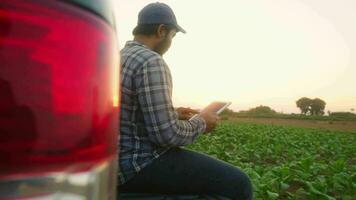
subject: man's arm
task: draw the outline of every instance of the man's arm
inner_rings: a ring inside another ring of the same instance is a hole
[[[151,141],[156,144],[162,146],[180,146],[190,144],[200,133],[205,131],[206,125],[204,119],[199,118],[189,121],[178,120],[178,115],[172,104],[172,82],[170,72],[167,66],[161,57],[155,56],[146,63],[136,76],[137,90],[139,105],[143,113],[144,117],[145,126],[148,132],[148,135]]]

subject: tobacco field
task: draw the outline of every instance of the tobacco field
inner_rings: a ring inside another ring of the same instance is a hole
[[[295,200],[293,199],[328,200],[338,199],[347,200],[356,199],[356,133],[325,130],[324,129],[302,128],[274,125],[266,125],[246,123],[240,123],[224,121],[217,127],[213,133],[200,136],[195,143],[187,147],[190,149],[205,153],[234,165],[241,169],[249,176],[252,181],[254,189],[254,199],[284,199]]]

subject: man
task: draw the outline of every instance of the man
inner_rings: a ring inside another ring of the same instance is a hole
[[[215,128],[218,116],[212,113],[205,114],[192,120],[188,120],[196,111],[185,108],[174,110],[172,103],[172,80],[170,71],[162,56],[170,47],[176,32],[186,32],[177,23],[174,13],[165,3],[152,3],[143,8],[139,14],[137,27],[133,30],[134,40],[127,42],[121,53],[122,58],[121,85],[122,83],[121,108],[120,142],[119,179],[119,192],[169,194],[203,194],[220,195],[232,199],[252,199],[252,188],[248,177],[237,168],[229,164],[200,153],[187,150],[181,147],[192,143],[200,134],[210,132]]]

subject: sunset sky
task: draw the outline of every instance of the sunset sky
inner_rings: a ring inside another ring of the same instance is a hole
[[[326,110],[337,111],[349,111],[356,106],[356,1],[352,0],[247,0],[160,0],[166,3],[174,10],[179,24],[186,30],[187,34],[178,33],[174,39],[172,46],[164,58],[170,67],[173,78],[173,99],[175,106],[189,106],[195,108],[201,108],[210,102],[216,100],[232,101],[231,108],[237,111],[246,109],[261,105],[267,105],[281,113],[299,112],[295,104],[296,99],[305,96],[311,98],[319,97],[327,102]],[[118,33],[120,49],[124,46],[125,42],[133,38],[131,33],[137,22],[137,13],[148,3],[158,1],[142,0],[113,0],[116,11]]]

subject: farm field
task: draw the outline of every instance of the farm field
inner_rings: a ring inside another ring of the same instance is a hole
[[[234,120],[222,122],[212,134],[200,136],[194,144],[187,147],[190,149],[205,153],[225,161],[238,167],[248,174],[251,179],[254,186],[254,199],[296,199],[327,200],[338,199],[347,200],[356,199],[356,134],[349,132],[320,129],[295,127],[265,124],[260,124],[245,122],[237,122]]]

